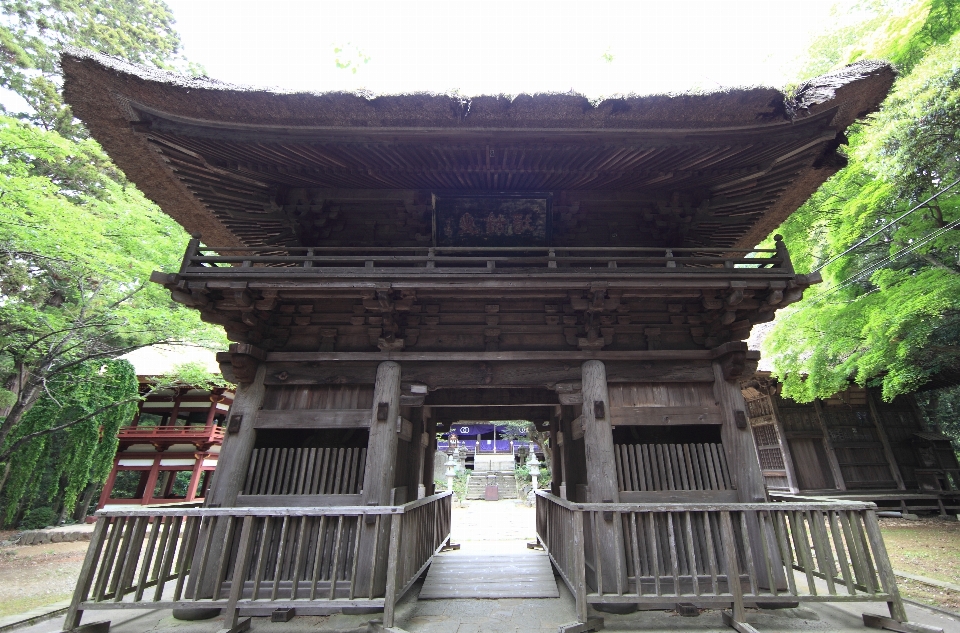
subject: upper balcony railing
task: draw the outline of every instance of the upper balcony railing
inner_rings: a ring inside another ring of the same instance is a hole
[[[176,441],[191,442],[199,440],[215,443],[222,443],[224,436],[224,428],[217,425],[212,424],[203,426],[196,425],[174,426],[131,426],[121,428],[118,433],[118,439],[128,442],[138,440],[146,442],[169,441]]]
[[[201,246],[198,240],[191,240],[182,262],[180,275],[237,275],[318,274],[332,276],[375,276],[387,273],[412,274],[448,273],[459,274],[531,273],[540,274],[587,273],[620,271],[624,273],[667,273],[685,272],[730,274],[732,268],[741,274],[766,273],[794,275],[794,271],[786,247],[779,239],[774,249],[674,248],[630,247],[242,247],[217,247]]]

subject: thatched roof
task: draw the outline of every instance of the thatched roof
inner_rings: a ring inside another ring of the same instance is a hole
[[[408,233],[391,233],[395,242],[423,240],[424,197],[438,192],[555,192],[558,238],[573,242],[587,224],[603,223],[604,213],[627,213],[636,219],[612,222],[636,244],[753,246],[776,227],[843,163],[835,153],[847,125],[880,105],[895,77],[890,65],[863,61],[802,85],[793,99],[766,87],[697,95],[625,97],[593,104],[583,96],[559,94],[473,97],[418,94],[370,97],[344,93],[311,94],[270,92],[177,75],[72,48],[63,54],[66,101],[128,177],[189,231],[203,233],[205,243],[226,246],[271,243],[334,244],[327,222],[331,201],[357,199],[356,191],[381,192],[376,203],[353,211],[370,219],[385,208],[403,210]],[[589,239],[604,241],[602,231]]]

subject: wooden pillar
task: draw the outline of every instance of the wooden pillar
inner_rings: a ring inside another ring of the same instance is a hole
[[[192,472],[185,499],[187,501],[193,501],[196,497],[196,491],[202,471],[202,469],[205,453],[198,453],[196,456],[196,460]]]
[[[113,467],[105,483],[99,499],[97,509],[101,509],[106,505],[106,501],[110,498],[116,479],[119,468],[119,458],[115,458]]]
[[[254,426],[259,410],[262,405],[265,391],[264,380],[266,369],[265,364],[260,364],[256,371],[253,381],[239,386],[235,398],[228,414],[228,422],[232,423],[239,415],[239,427],[236,431],[225,435],[210,491],[205,501],[206,507],[233,507],[246,479],[249,459],[253,450],[256,436]]]
[[[731,479],[738,491],[738,498],[741,503],[762,502],[767,500],[763,474],[760,465],[753,434],[746,415],[747,407],[737,382],[728,382],[724,377],[722,365],[718,362],[714,362],[714,394],[720,408],[722,417],[721,437]]]
[[[140,399],[137,404],[137,411],[132,419],[130,424],[130,428],[134,428],[138,425],[140,418],[142,414],[144,401]]]
[[[587,479],[587,503],[619,503],[619,498],[610,415],[609,397],[604,363],[591,359],[582,364],[582,416],[584,435]],[[620,520],[614,513],[600,513],[592,527],[598,532],[594,535],[594,542],[599,543],[599,550],[596,554],[601,567],[601,577],[594,576],[595,585],[601,581],[604,593],[615,593],[620,588],[626,592],[627,582],[625,554]]]
[[[377,371],[372,410],[362,500],[365,505],[390,505],[390,492],[395,480],[396,453],[398,441],[397,422],[400,412],[400,381],[401,369],[399,363],[388,361],[380,364]]]
[[[425,495],[430,496],[435,493],[434,475],[435,465],[435,457],[437,449],[436,428],[436,424],[428,417],[426,408],[424,411],[424,431],[427,436],[427,444],[423,461],[422,478],[422,482],[425,488]]]
[[[551,470],[551,493],[559,497],[560,495],[560,487],[563,483],[561,466],[562,458],[560,447],[558,445],[558,438],[561,437],[558,427],[559,423],[557,416],[553,416],[549,421],[549,438],[551,455],[552,457],[550,466]]]
[[[205,426],[209,426],[213,424],[217,411],[218,400],[211,400],[211,406],[209,407],[207,417],[205,422]],[[211,398],[218,397],[222,397],[212,391],[211,394]]]
[[[397,485],[402,485],[407,488],[406,497],[407,502],[415,500],[419,498],[422,475],[422,470],[424,455],[422,408],[410,408],[408,417],[412,426],[409,444],[407,452],[405,468],[403,475]]]
[[[714,376],[714,394],[720,408],[722,420],[721,437],[730,477],[737,490],[737,499],[742,503],[758,503],[767,501],[766,490],[752,429],[748,421],[746,404],[737,381],[726,381],[721,363],[716,360],[713,364]],[[770,578],[765,565],[756,565],[757,582],[761,587],[768,588],[774,583],[778,589],[786,588],[786,581],[776,543],[769,534],[764,548],[763,537],[756,514],[747,514],[747,531],[753,553],[768,551],[773,558],[771,567],[774,571],[775,578]]]
[[[397,362],[385,361],[378,366],[374,392],[362,497],[363,504],[370,506],[390,506],[390,495],[395,479],[396,458],[398,442],[397,421],[400,411],[400,389],[401,367]],[[365,554],[358,564],[356,585],[361,596],[366,594],[372,583],[373,591],[369,597],[382,596],[385,588],[390,519],[385,515],[378,523],[361,520],[360,551]]]
[[[882,445],[884,453],[891,475],[899,490],[906,490],[905,484],[887,435],[883,427],[883,423],[879,413],[879,410],[871,389],[867,388],[865,390],[870,416],[873,420],[876,431]]]
[[[173,407],[171,411],[170,416],[168,419],[168,426],[174,427],[177,426],[178,422],[179,411],[181,404],[183,392],[179,387],[175,391],[175,397]]]
[[[154,462],[152,466],[146,481],[143,495],[141,499],[141,504],[149,504],[154,499],[153,494],[159,473],[160,462],[163,454],[158,452],[154,458]]]
[[[824,417],[820,400],[817,399],[813,402],[816,415],[823,437],[823,444],[827,455],[828,461],[833,476],[835,488],[846,492],[847,489],[831,438]]]
[[[257,368],[252,382],[239,384],[228,417],[228,426],[237,430],[226,434],[218,458],[218,466],[214,473],[209,493],[204,500],[204,507],[234,507],[245,480],[256,437],[254,426],[264,398],[266,366],[262,363]],[[216,571],[208,568],[203,578],[200,593],[202,597],[212,597]],[[226,539],[226,521],[218,521],[210,543],[224,543]],[[194,561],[202,561],[205,553],[202,545],[195,550]],[[188,593],[192,592],[197,579],[192,573],[188,581]],[[198,536],[201,544],[206,542],[206,526]]]

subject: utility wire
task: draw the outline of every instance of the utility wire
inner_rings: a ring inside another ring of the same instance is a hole
[[[836,284],[806,307],[810,307],[819,303],[831,295],[852,284],[908,254],[946,232],[960,226],[960,217],[946,225],[929,233],[909,246],[886,258],[864,268]]]
[[[812,272],[817,272],[822,270],[828,265],[834,262],[858,248],[871,239],[906,217],[934,200],[960,183],[960,177],[958,179],[926,200],[918,204],[900,216],[885,225],[873,233],[867,236],[841,253],[835,256],[819,266]]]

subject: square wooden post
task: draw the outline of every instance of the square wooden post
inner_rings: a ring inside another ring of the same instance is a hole
[[[609,396],[604,362],[591,360],[582,364],[582,416],[584,432],[588,496],[587,501],[591,503],[619,503],[619,492],[615,466],[614,448],[610,420]],[[626,564],[621,525],[617,513],[597,513],[597,520],[591,527],[596,532],[591,535],[599,550],[596,554],[595,563],[600,569],[600,573],[594,576],[599,589],[606,593],[615,593],[626,590],[627,584]]]
[[[742,503],[767,502],[767,495],[753,432],[746,415],[747,407],[738,384],[725,378],[722,363],[714,361],[713,365],[714,373],[714,395],[720,407],[722,416],[721,437],[731,479],[737,490],[738,501]],[[778,589],[786,586],[786,580],[777,548],[770,535],[762,533],[756,513],[748,513],[746,519],[749,544],[755,556],[764,551],[771,551],[774,578],[770,578],[765,565],[759,565],[756,569],[757,582],[760,587],[768,588],[775,585]],[[734,548],[734,541],[724,538],[724,548]]]
[[[119,468],[119,458],[115,458],[113,467],[105,483],[99,499],[97,509],[101,509],[106,505],[106,501],[110,498],[115,483]]]
[[[159,452],[155,454],[153,466],[152,465],[146,480],[144,491],[140,502],[144,505],[151,503],[159,474],[160,463],[163,453]]]
[[[204,507],[233,507],[245,481],[249,461],[256,440],[255,425],[256,419],[263,402],[265,392],[264,381],[267,367],[260,363],[250,383],[241,383],[238,387],[235,398],[228,414],[228,421],[236,419],[235,432],[226,434],[218,459],[218,466],[214,473],[209,492],[204,501]],[[224,543],[226,539],[226,521],[206,523],[198,538],[201,545],[196,549],[195,560],[202,561],[205,555],[203,543]],[[216,567],[209,567],[201,580],[202,585],[197,594],[202,597],[211,597],[215,581]],[[188,594],[192,593],[197,577],[191,573],[188,582]],[[214,533],[209,541],[206,540],[206,529],[213,524]]]
[[[391,504],[391,490],[394,486],[398,441],[397,420],[400,413],[400,389],[401,367],[397,362],[385,361],[378,366],[375,385],[362,495],[363,505],[384,506]],[[368,597],[375,597],[385,592],[386,574],[386,559],[389,543],[389,521],[369,522],[361,519],[360,552],[365,553],[358,565],[356,585],[361,593],[365,593],[372,588]]]
[[[193,501],[196,497],[196,489],[201,475],[204,458],[204,454],[198,454],[192,471],[190,480],[186,494],[185,501]]]

